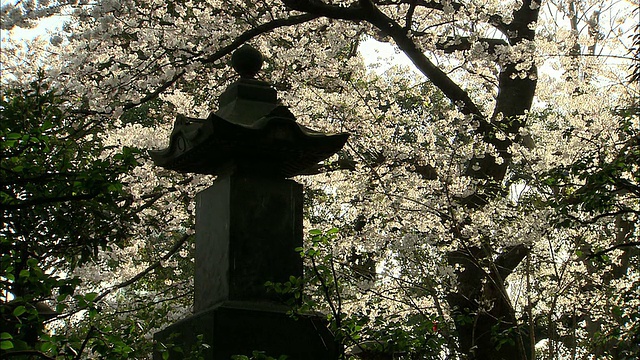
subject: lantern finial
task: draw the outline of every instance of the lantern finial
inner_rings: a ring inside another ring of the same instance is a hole
[[[245,44],[232,54],[231,61],[232,66],[237,73],[243,78],[247,78],[251,79],[254,78],[261,68],[263,63],[263,56],[259,51],[250,45]]]

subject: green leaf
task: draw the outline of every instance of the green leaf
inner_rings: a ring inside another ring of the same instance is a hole
[[[94,318],[97,316],[98,312],[96,308],[90,308],[89,311],[89,318],[93,319]]]
[[[88,292],[85,296],[85,298],[87,302],[91,302],[95,300],[98,295],[97,293],[93,292],[89,293]]]
[[[613,306],[612,311],[613,315],[617,317],[621,317],[623,314],[623,313],[622,309],[618,306]]]
[[[327,235],[331,235],[335,234],[339,232],[339,229],[335,227],[331,228],[331,229],[327,231]]]
[[[13,342],[5,340],[0,342],[0,349],[5,350],[13,349],[14,347],[14,346]]]
[[[38,262],[37,260],[33,258],[29,258],[27,261],[27,264],[30,268],[34,268],[38,266]]]
[[[26,310],[25,306],[19,305],[21,306],[16,307],[13,312],[13,315],[17,317],[20,316],[26,312]]]
[[[67,307],[67,305],[63,303],[58,303],[56,306],[56,312],[61,313],[65,311]]]
[[[16,140],[22,138],[22,134],[16,133],[10,133],[6,135],[6,138],[10,140]]]
[[[10,334],[6,332],[2,332],[1,334],[0,332],[0,340],[8,340],[13,339],[13,336]]]
[[[45,342],[41,344],[40,349],[42,352],[46,352],[52,349],[53,348],[53,344],[50,342]]]

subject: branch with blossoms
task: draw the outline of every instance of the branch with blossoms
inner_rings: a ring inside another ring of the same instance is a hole
[[[214,53],[203,58],[197,59],[197,62],[204,64],[214,63],[232,52],[246,42],[258,36],[269,32],[281,27],[293,26],[310,21],[318,17],[317,15],[305,15],[292,16],[288,18],[277,19],[248,30],[236,38],[229,44],[221,48]],[[128,110],[155,99],[162,93],[172,86],[185,75],[186,71],[180,71],[169,80],[164,83],[155,90],[137,101],[126,103],[123,107],[124,110]]]
[[[182,299],[188,296],[193,295],[194,291],[192,290],[188,290],[175,296],[170,297],[166,297],[156,300],[150,302],[146,302],[142,305],[135,308],[125,310],[115,311],[115,315],[121,315],[126,314],[135,313],[142,310],[148,309],[160,304],[173,301]],[[156,295],[156,297],[161,296],[169,290],[166,290]],[[177,283],[173,283],[174,286]]]
[[[96,303],[102,300],[110,294],[117,290],[127,287],[142,279],[151,273],[178,252],[187,241],[191,238],[192,234],[184,234],[179,240],[175,242],[169,251],[153,263],[131,278],[123,282],[109,288],[98,295],[89,303],[84,307],[80,307],[69,313],[55,317],[49,320],[49,322],[58,319],[69,317],[89,307],[92,303]]]
[[[347,7],[327,4],[320,1],[310,0],[283,0],[284,4],[293,10],[301,11],[310,14],[316,14],[329,18],[359,22],[364,21],[368,22],[393,39],[398,47],[404,52],[419,70],[433,82],[453,103],[460,104],[461,112],[467,115],[472,115],[480,119],[484,118],[483,114],[467,93],[429,59],[425,55],[408,35],[404,28],[386,15],[370,0],[362,0]]]
[[[498,79],[498,93],[493,113],[490,117],[484,114],[475,102],[471,99],[470,94],[459,85],[446,73],[429,59],[416,41],[417,36],[409,30],[410,24],[401,25],[382,11],[381,6],[393,4],[370,0],[359,0],[346,5],[334,5],[318,0],[281,0],[288,8],[308,14],[313,14],[333,19],[355,22],[367,22],[392,39],[398,47],[429,80],[465,115],[470,117],[477,124],[475,132],[483,137],[484,141],[495,146],[501,159],[489,157],[471,159],[467,173],[471,177],[499,182],[505,177],[511,155],[508,150],[513,141],[508,137],[501,140],[495,133],[518,134],[519,129],[525,124],[523,116],[530,109],[536,86],[536,68],[534,63],[526,70],[527,76],[520,76],[522,71],[518,62],[501,64],[501,69]],[[487,24],[492,25],[507,37],[507,41],[499,39],[486,39],[484,43],[493,44],[494,49],[499,45],[520,46],[526,48],[534,40],[535,32],[528,26],[537,20],[539,12],[539,3],[535,0],[527,0],[513,12],[513,20],[508,25],[497,15],[488,16]],[[498,195],[499,191],[488,186],[483,196],[472,195],[466,203],[478,207],[486,204],[488,198]],[[406,0],[407,4],[444,11],[444,5],[433,2],[414,2]],[[464,5],[456,4],[451,10],[461,9]],[[464,42],[458,49],[450,48],[454,50],[465,50],[466,46]],[[474,164],[478,169],[472,169]]]
[[[640,241],[632,241],[634,242],[629,242],[618,244],[615,245],[588,255],[585,257],[588,259],[592,259],[599,258],[613,251],[618,249],[631,248],[635,248],[640,247]]]
[[[632,209],[622,209],[617,211],[611,212],[607,212],[599,214],[591,218],[587,219],[582,219],[577,216],[568,213],[563,215],[568,218],[582,225],[589,225],[597,223],[600,219],[628,214],[634,214],[640,216],[640,211]]]
[[[318,18],[321,15],[307,14],[302,15],[296,15],[285,18],[276,19],[263,24],[259,25],[244,32],[227,45],[222,47],[213,53],[199,58],[194,58],[193,62],[204,64],[211,64],[216,62],[225,56],[230,54],[241,45],[254,38],[282,27],[295,26]],[[183,70],[178,72],[168,80],[159,85],[156,89],[136,101],[130,101],[119,107],[122,110],[129,110],[144,104],[157,98],[184,77],[187,71]],[[88,109],[75,109],[73,112],[77,114],[88,115],[105,115],[113,112],[116,110],[104,111],[99,111]]]
[[[77,1],[69,0],[65,1],[56,1],[51,3],[47,1],[45,6],[43,1],[39,1],[35,5],[33,1],[4,1],[0,7],[0,29],[5,30],[11,30],[16,27],[27,28],[32,28],[37,26],[39,20],[60,14],[61,10],[70,5],[77,4]]]
[[[188,234],[184,234],[172,247],[170,250],[159,259],[139,273],[134,276],[128,280],[121,283],[106,290],[96,297],[94,301],[97,302],[103,299],[107,296],[114,291],[131,285],[143,278],[160,266],[164,262],[170,259],[174,254],[178,252],[181,248],[189,239],[192,235]]]

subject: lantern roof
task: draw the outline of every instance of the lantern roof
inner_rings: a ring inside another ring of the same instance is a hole
[[[327,134],[310,129],[297,123],[295,117],[288,108],[278,101],[276,91],[269,83],[254,79],[262,66],[263,61],[261,53],[249,45],[244,45],[232,54],[232,65],[241,78],[229,86],[219,97],[219,109],[204,119],[192,118],[180,115],[176,118],[167,149],[148,151],[156,165],[183,173],[213,174],[218,175],[234,173],[272,177],[289,177],[302,174],[307,170],[339,151],[345,144],[349,135],[345,133]]]

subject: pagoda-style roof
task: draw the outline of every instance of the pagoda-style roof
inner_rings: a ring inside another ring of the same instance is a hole
[[[337,152],[344,146],[349,135],[344,133],[330,135],[315,131],[298,124],[289,109],[278,102],[276,92],[268,83],[252,79],[260,68],[262,63],[261,54],[246,44],[235,53],[232,58],[234,68],[241,75],[241,79],[228,87],[219,98],[220,109],[205,119],[190,118],[180,115],[176,119],[168,148],[149,152],[156,165],[180,172],[188,173],[211,174],[238,173],[274,177],[289,177],[301,174]]]

